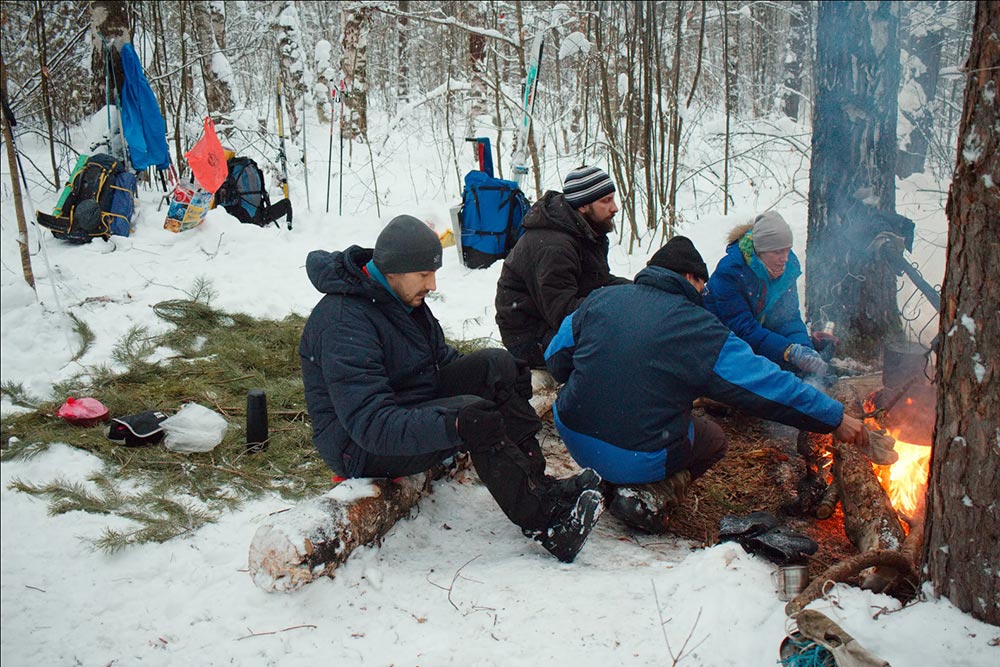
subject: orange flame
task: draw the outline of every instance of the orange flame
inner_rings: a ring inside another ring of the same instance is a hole
[[[923,504],[927,486],[931,449],[930,447],[912,444],[897,439],[895,449],[899,457],[898,461],[890,466],[875,466],[881,483],[888,495],[893,507],[906,516],[913,516]],[[893,437],[897,437],[898,432],[892,432]]]
[[[889,466],[872,465],[884,490],[885,489],[894,508],[905,517],[912,517],[923,512],[924,497],[926,493],[931,451],[930,447],[910,443],[900,439],[900,430],[894,429],[888,433],[896,440],[895,450],[899,457],[897,462]],[[864,408],[873,414],[874,405],[870,396],[864,403]],[[864,421],[870,428],[879,429],[879,424],[875,419],[869,418]],[[912,398],[907,398],[906,403],[912,403]]]

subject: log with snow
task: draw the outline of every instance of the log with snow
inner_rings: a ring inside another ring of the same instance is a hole
[[[276,592],[293,591],[322,576],[331,576],[356,548],[378,542],[398,520],[407,515],[430,485],[431,474],[423,473],[394,480],[382,479],[354,479],[343,482],[323,496],[303,502],[288,510],[274,514],[269,522],[258,529],[252,540],[249,551],[249,570],[255,584],[265,591]]]

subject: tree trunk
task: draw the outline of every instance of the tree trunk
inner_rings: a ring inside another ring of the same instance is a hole
[[[346,89],[343,98],[348,113],[342,125],[343,138],[350,140],[367,136],[367,43],[370,20],[370,10],[358,2],[351,1],[343,4],[343,25],[341,66]]]
[[[802,72],[806,57],[806,47],[811,9],[809,3],[802,0],[796,0],[789,8],[789,28],[784,65],[784,75],[782,96],[783,100],[783,112],[789,118],[797,121],[799,117],[799,105],[802,94]]]
[[[808,319],[815,324],[834,321],[844,352],[862,359],[875,359],[884,341],[901,330],[894,271],[883,262],[872,261],[868,248],[877,233],[890,230],[912,241],[912,233],[894,217],[897,97],[899,62],[897,2],[828,2],[820,4],[817,43],[816,105],[814,109],[809,199],[808,256],[806,294]]]
[[[935,105],[945,31],[943,19],[947,9],[947,2],[940,0],[932,5],[914,3],[909,6],[907,38],[903,62],[903,82],[899,96],[900,113],[907,127],[905,137],[901,136],[900,141],[896,172],[901,179],[923,171],[933,129]]]
[[[229,75],[231,69],[228,60],[222,52],[216,40],[213,14],[208,0],[195,0],[192,4],[192,20],[200,51],[200,66],[204,86],[208,114],[217,116],[231,113],[235,107],[233,84]],[[221,129],[224,136],[228,136],[228,125]]]
[[[297,138],[306,119],[299,120],[299,112],[303,107],[303,98],[307,96],[308,90],[305,82],[308,77],[308,67],[307,59],[302,43],[299,12],[294,0],[281,0],[274,5],[274,27],[279,55],[279,75],[283,94],[284,110],[288,121],[285,127],[293,141]]]
[[[121,48],[131,41],[128,16],[128,0],[95,0],[90,5],[91,11],[92,65],[91,70],[93,75],[92,92],[92,111],[98,111],[107,103],[116,103],[119,96],[124,78],[120,56]],[[107,82],[115,89],[112,95],[108,95]],[[110,71],[107,63],[110,57]]]
[[[53,172],[53,189],[58,192],[60,188],[59,172],[55,154],[55,144],[52,109],[51,92],[49,86],[50,75],[48,69],[47,40],[42,1],[38,0],[36,4],[36,12],[35,19],[39,61],[42,101],[48,136],[50,160]]]
[[[396,481],[381,479],[344,482],[323,496],[302,503],[285,512],[276,513],[271,522],[260,526],[249,547],[249,570],[255,584],[267,592],[283,592],[295,590],[323,576],[332,577],[338,567],[346,561],[356,548],[379,542],[398,520],[408,515],[425,490],[430,490],[430,473],[410,476]]]
[[[18,229],[18,243],[23,276],[27,284],[34,290],[35,284],[28,245],[28,239],[26,221],[23,208],[22,195],[18,176],[19,172],[13,137],[13,129],[10,124],[11,121],[6,112],[8,105],[7,82],[7,70],[0,51],[0,98],[3,102],[2,124],[3,134],[9,165],[12,193]]]
[[[400,15],[397,20],[397,61],[398,65],[397,88],[397,99],[404,103],[409,102],[409,55],[407,51],[409,34],[409,17]],[[408,13],[410,9],[410,0],[398,0],[398,8],[401,13]]]
[[[487,113],[486,96],[486,36],[469,30],[468,37],[468,63],[471,85],[467,110],[468,116],[466,138],[475,136],[475,126],[478,118]],[[466,22],[471,25],[483,25],[486,16],[469,5],[466,9],[468,15],[464,17]],[[459,7],[465,7],[463,2]]]
[[[1000,282],[996,268],[1000,265],[1000,105],[1000,42],[996,37],[1000,18],[1000,3],[978,1],[971,50],[966,69],[967,80],[955,170],[946,210],[950,223],[940,325],[942,336],[936,376],[938,387],[937,419],[930,473],[925,557],[927,576],[938,594],[948,597],[956,607],[994,625],[1000,625],[1000,500],[1000,447],[997,431],[1000,420],[1000,395],[996,392],[1000,351]]]

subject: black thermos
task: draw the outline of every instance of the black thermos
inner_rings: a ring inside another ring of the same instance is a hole
[[[246,428],[247,450],[250,454],[262,451],[267,448],[268,434],[268,422],[266,400],[266,395],[263,389],[251,389],[247,396],[247,415]]]

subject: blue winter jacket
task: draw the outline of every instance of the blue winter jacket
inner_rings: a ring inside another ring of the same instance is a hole
[[[593,467],[605,479],[618,485],[654,482],[684,467],[694,446],[690,411],[695,397],[707,396],[768,419],[816,432],[832,432],[843,419],[843,406],[753,351],[701,305],[701,298],[688,281],[676,272],[653,266],[640,271],[634,285],[609,287],[591,294],[575,312],[566,318],[546,351],[547,365],[557,380],[565,382],[553,410],[556,425],[572,457],[582,466]]]
[[[329,467],[341,477],[359,477],[369,452],[381,455],[416,455],[457,447],[461,442],[455,427],[456,411],[437,407],[413,407],[436,396],[439,369],[462,356],[446,343],[442,329],[426,304],[410,311],[385,287],[366,273],[363,268],[372,256],[372,250],[353,246],[342,252],[313,251],[307,256],[306,271],[314,286],[325,294],[306,321],[299,347],[306,401],[313,428],[313,443]]]
[[[783,364],[785,351],[793,343],[813,347],[801,315],[796,282],[801,273],[800,263],[794,252],[790,252],[785,271],[779,278],[771,280],[762,262],[753,250],[751,241],[744,233],[731,242],[708,282],[704,305],[738,336],[748,343],[755,352],[779,364]]]

